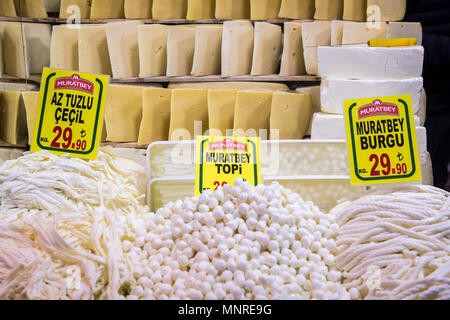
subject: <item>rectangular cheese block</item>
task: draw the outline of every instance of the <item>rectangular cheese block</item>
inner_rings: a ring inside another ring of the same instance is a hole
[[[195,35],[196,33],[195,28],[187,27],[173,27],[169,29],[167,45],[167,69],[166,73],[167,77],[188,75],[191,73],[193,64],[195,45]]]
[[[187,20],[195,20],[210,19],[214,19],[215,17],[215,0],[188,0],[187,9],[187,17],[186,15]]]
[[[0,16],[13,17],[17,17],[17,14],[14,2],[14,0],[4,0],[0,1]]]
[[[422,41],[423,37],[422,27],[420,23],[412,22],[389,22],[387,28],[387,39],[404,38],[417,38],[417,45],[422,45]]]
[[[130,19],[151,19],[152,17],[152,10],[153,0],[125,0],[124,5],[124,12],[125,18]]]
[[[378,24],[379,28],[369,28],[370,24],[363,22],[345,22],[343,28],[343,38],[342,43],[343,45],[354,44],[367,44],[369,40],[378,39],[385,39],[387,35],[387,23],[381,22]]]
[[[124,0],[116,0],[112,1],[108,0],[92,0],[91,8],[91,12],[90,19],[94,20],[97,19],[121,19],[125,18],[124,11]]]
[[[406,11],[406,0],[367,0],[367,7],[368,21],[400,21],[404,19]]]
[[[323,77],[350,79],[368,79],[379,80],[402,79],[421,77],[423,69],[424,48],[420,46],[415,46],[411,47],[384,48],[356,47],[318,47],[318,63],[319,75]]]
[[[209,128],[208,109],[208,91],[201,89],[176,89],[172,91],[171,104],[171,114],[170,123],[169,140],[194,140],[196,135],[201,135]]]
[[[26,144],[27,140],[27,134],[26,113],[21,94],[21,92],[15,91],[2,91],[0,95],[0,140],[8,143],[12,145],[17,145]]]
[[[321,112],[320,90],[320,86],[310,86],[308,87],[301,87],[296,89],[296,92],[303,94],[309,93],[311,95],[312,101],[312,110],[308,128],[307,133],[307,135],[311,135],[311,130],[314,113]]]
[[[26,112],[27,125],[28,139],[28,144],[31,146],[33,138],[35,124],[39,100],[39,92],[36,92],[30,91],[28,92],[23,92],[22,95]]]
[[[280,26],[264,22],[256,22],[254,36],[255,38],[251,74],[255,76],[260,75],[268,75],[278,73],[280,68],[280,60],[282,52],[282,30]]]
[[[222,34],[223,30],[222,26],[199,26],[195,28],[195,46],[192,70],[191,74],[195,76],[217,75],[221,74],[221,60],[222,38]]]
[[[79,38],[79,30],[76,28],[72,28],[68,25],[55,25],[53,29],[51,41],[51,46],[50,67],[55,68],[67,70],[78,71],[79,67],[79,50],[78,46]]]
[[[4,72],[9,75],[21,78],[28,78],[32,74],[40,74],[43,67],[47,67],[50,63],[49,59],[50,53],[50,35],[51,33],[50,26],[46,24],[16,23],[8,23],[4,25],[3,36],[3,50]]]
[[[238,90],[245,91],[243,90],[264,91],[289,91],[289,87],[285,84],[280,83],[258,82],[203,82],[181,83],[175,83],[171,82],[168,87],[172,89],[188,88],[193,89],[221,90],[223,89],[227,90]]]
[[[103,25],[82,25],[79,30],[79,71],[89,73],[109,75],[112,75],[111,62],[108,47],[105,29]]]
[[[105,25],[108,47],[111,63],[113,78],[119,78],[138,77],[140,67],[139,64],[138,31],[138,26],[142,24],[142,22],[136,21],[123,22],[109,23]]]
[[[59,17],[63,19],[67,19],[74,16],[79,14],[80,19],[88,19],[90,18],[91,10],[91,0],[61,0],[60,13]]]
[[[343,5],[344,0],[315,0],[315,12],[314,19],[319,20],[341,20],[343,16],[343,9],[344,3]]]
[[[254,29],[252,24],[250,21],[238,20],[236,21],[226,21],[223,25],[222,60],[222,76],[227,77],[231,76],[246,75],[250,74],[252,66],[252,62],[254,43]]]
[[[181,19],[185,19],[187,12],[187,0],[153,0],[152,16],[154,20],[160,20]]]
[[[44,4],[44,0],[20,0],[18,1],[19,5],[16,9],[16,10],[19,15],[20,16],[25,17],[42,18],[46,18],[48,17]]]
[[[170,118],[171,98],[172,90],[161,88],[149,88],[144,90],[143,95],[143,111],[138,142],[139,145],[147,145],[157,141],[167,141],[169,136],[170,122]]]
[[[334,46],[338,45],[342,45],[344,28],[345,21],[338,20],[334,20],[332,21],[331,22],[331,45]]]
[[[239,136],[259,136],[267,139],[269,135],[268,131],[270,127],[270,117],[273,92],[242,91],[237,92],[235,108],[234,129],[234,135]]]
[[[315,0],[282,0],[280,9],[279,14],[279,18],[294,19],[300,20],[313,19],[315,11]]]
[[[317,53],[317,46],[327,46],[331,44],[331,21],[313,21],[315,22],[305,23],[302,26],[302,37],[304,52],[305,65],[307,74],[311,74],[314,75],[318,74]]]
[[[250,19],[250,0],[216,0],[216,8],[215,15],[216,19],[222,20],[245,19]]]
[[[209,126],[209,135],[214,136],[228,136],[227,131],[233,130],[234,124],[235,105],[236,101],[237,90],[208,90],[208,104]]]
[[[266,20],[277,19],[281,4],[281,0],[250,0],[250,20]]]
[[[322,111],[327,113],[344,114],[344,109],[343,104],[344,100],[388,96],[401,95],[410,94],[412,99],[413,113],[418,114],[423,85],[423,77],[400,80],[355,80],[333,79],[322,79],[321,86],[321,95]]]
[[[367,0],[344,0],[343,15],[343,20],[352,21],[367,21]]]
[[[144,87],[140,86],[114,85],[109,85],[105,106],[105,121],[107,133],[107,141],[114,142],[134,142],[138,141],[140,126],[142,120],[143,98]]]
[[[166,74],[167,62],[167,40],[170,27],[165,25],[155,24],[150,24],[146,25],[138,25],[138,36],[139,52],[140,70],[139,77],[143,78],[148,77],[163,76]]]
[[[312,111],[312,99],[309,93],[304,94],[281,92],[273,92],[270,120],[270,136],[272,140],[283,140],[302,139],[306,134],[308,129]]]
[[[3,34],[3,26],[0,25],[0,78],[3,78],[3,72],[4,74],[3,67]]]
[[[282,58],[281,59],[280,76],[287,76],[304,75],[306,72],[303,49],[302,36],[302,23],[286,22],[284,25],[284,38]]]

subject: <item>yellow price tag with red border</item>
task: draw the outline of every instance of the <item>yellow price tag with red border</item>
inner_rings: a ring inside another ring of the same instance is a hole
[[[368,185],[399,182],[408,182],[421,181],[422,179],[412,107],[411,95],[394,96],[347,100],[343,102],[344,106],[352,185]]]
[[[196,143],[196,169],[195,192],[196,196],[200,195],[203,191],[208,190],[214,191],[218,188],[227,184],[233,185],[235,180],[240,177],[251,184],[252,186],[256,186],[262,182],[261,177],[260,152],[260,139],[251,137],[220,137],[198,136]]]
[[[38,108],[31,151],[36,152],[44,149],[57,155],[68,154],[73,157],[88,159],[96,159],[100,142],[103,123],[103,117],[107,88],[109,81],[109,76],[91,74],[47,68],[43,69]]]

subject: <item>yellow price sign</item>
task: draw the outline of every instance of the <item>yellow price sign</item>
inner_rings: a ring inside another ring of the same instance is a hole
[[[68,154],[72,156],[87,159],[96,159],[100,141],[103,122],[103,117],[107,88],[109,81],[108,76],[90,74],[47,68],[43,69],[38,108],[31,151],[34,152],[42,150],[46,150],[55,154]]]
[[[220,137],[198,136],[196,146],[196,169],[195,192],[196,196],[200,195],[203,191],[208,190],[214,191],[219,187],[228,184],[233,185],[235,180],[240,177],[254,186],[256,186],[261,183],[260,152],[260,139],[248,137]]]
[[[394,96],[348,100],[344,101],[345,116],[352,185],[365,185],[422,180],[411,100],[411,95]]]

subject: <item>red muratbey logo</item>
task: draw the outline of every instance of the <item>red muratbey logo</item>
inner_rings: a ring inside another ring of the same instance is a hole
[[[235,141],[231,139],[225,139],[222,141],[212,142],[209,146],[210,151],[221,150],[235,150],[247,152],[247,144]]]
[[[75,74],[71,76],[73,77],[60,78],[56,79],[55,84],[55,89],[70,89],[82,91],[91,94],[93,94],[94,90],[94,86],[92,82],[82,79],[81,79],[79,75]]]
[[[389,103],[385,103],[380,100],[373,100],[375,101],[371,104],[364,106],[360,107],[358,110],[358,115],[360,120],[364,118],[381,115],[389,115],[400,116],[399,111],[399,109],[397,105]]]

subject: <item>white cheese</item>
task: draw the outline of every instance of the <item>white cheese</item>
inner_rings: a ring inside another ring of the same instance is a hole
[[[250,74],[252,66],[252,60],[254,44],[254,29],[252,24],[250,21],[238,20],[236,21],[227,21],[223,23],[222,56],[222,76],[227,77],[231,76],[246,75]]]
[[[173,27],[169,29],[167,45],[167,69],[166,74],[168,77],[189,75],[192,70],[194,56],[195,42],[195,28],[189,27]]]
[[[304,54],[302,38],[302,23],[286,22],[284,25],[284,41],[282,57],[281,62],[280,72],[280,76],[287,76],[302,75],[306,73],[306,70],[304,58]]]
[[[140,68],[139,64],[138,33],[138,25],[142,25],[142,22],[136,21],[128,21],[126,22],[121,22],[109,23],[105,25],[108,46],[111,62],[113,76],[115,79],[133,77],[138,77]]]
[[[253,57],[251,75],[257,76],[258,75],[269,75],[278,73],[280,68],[280,61],[282,50],[282,30],[280,26],[264,22],[255,22],[255,35]]]
[[[192,70],[191,74],[195,76],[217,75],[221,74],[221,60],[222,38],[223,29],[222,26],[198,26],[195,30],[195,46]]]
[[[387,39],[406,38],[417,38],[417,45],[422,45],[422,40],[423,36],[422,31],[422,27],[420,23],[410,22],[389,22],[387,28]]]
[[[424,48],[420,46],[391,48],[385,48],[379,47],[375,48],[371,48],[364,46],[357,46],[353,47],[318,47],[318,67],[319,75],[323,77],[349,79],[368,79],[379,80],[402,79],[421,77],[423,69]]]
[[[352,99],[399,95],[410,94],[412,99],[413,113],[418,115],[420,107],[420,102],[423,86],[423,78],[411,78],[402,80],[353,80],[331,79],[323,79],[321,83],[321,95],[322,111],[328,113],[339,114],[343,114],[343,101]]]

